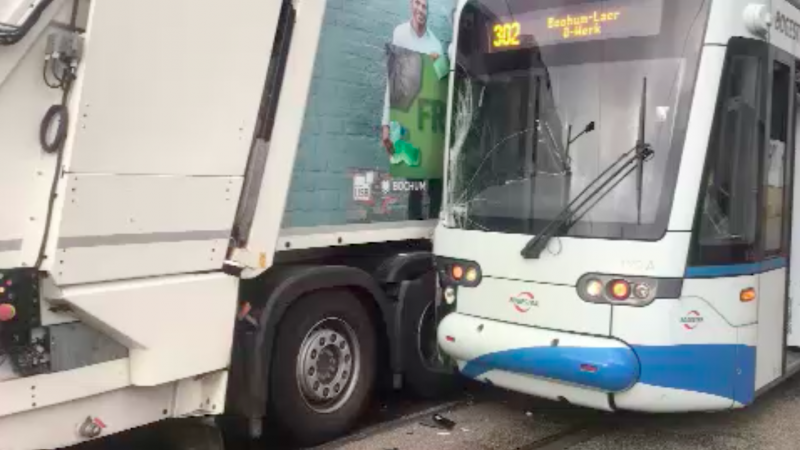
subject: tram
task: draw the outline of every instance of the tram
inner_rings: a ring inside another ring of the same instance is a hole
[[[793,0],[462,0],[457,7],[449,105],[445,205],[434,243],[441,295],[437,302],[437,340],[441,350],[463,376],[515,391],[597,409],[657,412],[707,411],[740,408],[800,369],[800,269],[800,181],[795,184],[800,68],[800,3]]]

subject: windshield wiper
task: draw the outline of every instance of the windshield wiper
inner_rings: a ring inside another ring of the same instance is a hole
[[[644,163],[652,158],[654,151],[650,145],[644,141],[644,129],[646,121],[646,89],[647,83],[645,77],[640,108],[639,132],[636,145],[621,156],[595,178],[551,221],[547,224],[543,230],[528,242],[521,252],[524,259],[538,259],[552,237],[559,233],[565,233],[629,175],[638,167],[639,175],[637,182],[637,218],[640,223]]]

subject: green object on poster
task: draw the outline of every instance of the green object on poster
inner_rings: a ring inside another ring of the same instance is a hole
[[[391,164],[399,164],[403,163],[411,167],[418,167],[420,164],[420,152],[418,148],[405,140],[408,134],[406,129],[396,122],[391,122],[390,127],[390,138],[394,147],[394,153],[390,159]]]
[[[421,55],[421,65],[420,88],[407,110],[390,107],[390,123],[395,122],[406,131],[395,146],[396,157],[391,158],[390,175],[395,178],[418,179],[439,179],[443,177],[447,89],[448,85],[446,77],[441,79],[435,67],[435,63],[429,55]],[[440,55],[441,64],[447,64],[445,55]]]
[[[441,80],[445,79],[449,73],[450,69],[449,59],[445,55],[441,55],[434,63],[434,68],[436,72],[438,79]]]

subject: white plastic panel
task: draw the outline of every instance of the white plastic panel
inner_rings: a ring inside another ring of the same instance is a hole
[[[668,299],[656,300],[645,308],[629,307],[613,307],[612,335],[631,345],[666,345],[671,342],[672,328],[677,325],[671,321],[663,318],[675,316],[673,311],[682,307],[679,300]]]
[[[756,359],[756,390],[783,375],[784,333],[784,320],[786,304],[786,269],[783,268],[759,274],[758,301],[758,341]]]
[[[458,293],[457,312],[471,316],[489,318],[503,322],[597,335],[609,335],[611,325],[611,306],[584,302],[578,295],[574,287],[532,283],[484,277],[477,288],[459,288]]]
[[[131,383],[140,386],[151,386],[226,368],[229,362],[238,293],[238,280],[223,274],[210,274],[154,279],[143,281],[108,283],[91,287],[77,287],[64,290],[63,296],[76,310],[83,321],[103,331],[131,348],[130,357]]]
[[[519,254],[530,238],[529,236],[449,229],[440,225],[436,230],[434,241],[436,255],[479,261],[484,274],[511,279],[570,285],[574,285],[582,275],[591,272],[613,274],[681,278],[684,274],[690,233],[667,233],[660,242],[640,242],[613,240],[564,238],[553,239],[538,260],[525,260]]]
[[[614,316],[613,335],[632,345],[661,346],[705,344],[733,344],[737,343],[736,330],[706,300],[696,297],[683,297],[678,300],[658,300],[646,308],[614,307]]]
[[[219,270],[223,265],[226,251],[229,243],[227,237],[202,240],[189,240],[177,242],[166,242],[60,249],[56,254],[51,273],[56,282],[63,286],[94,282],[171,275],[192,272]]]
[[[611,411],[607,393],[594,391],[579,387],[555,382],[542,378],[538,378],[523,374],[493,370],[479,377],[481,381],[488,382],[496,386],[532,396],[554,400],[567,399],[571,404],[599,410]]]
[[[705,412],[730,409],[732,405],[732,400],[724,397],[698,392],[668,388],[638,383],[628,391],[615,395],[615,404],[619,409],[652,413],[686,412],[699,411]]]
[[[114,361],[89,366],[67,372],[55,373],[17,379],[0,383],[0,428],[2,428],[3,421],[2,417],[21,412],[33,410],[92,396],[130,386],[129,367],[129,362],[126,358]],[[3,435],[3,439],[0,443],[4,443],[8,435]]]
[[[3,436],[0,446],[1,450],[35,450],[59,448],[82,442],[75,430],[90,416],[100,418],[106,426],[103,437],[170,417],[175,386],[169,384],[152,388],[127,388],[88,398],[0,419],[0,436]],[[68,380],[64,380],[61,388],[66,388]]]
[[[758,289],[758,280],[756,275],[746,275],[737,277],[723,278],[697,279],[685,279],[683,287],[683,295],[687,297],[695,297],[702,298],[712,306],[722,317],[727,322],[733,327],[737,327],[754,324],[758,321],[758,308],[759,302],[740,302],[740,295],[742,291],[749,288]]]
[[[80,175],[72,174],[68,177],[65,188],[65,198],[58,226],[52,233],[52,243],[56,248],[55,257],[49,260],[54,276],[60,285],[220,269],[224,260],[242,181],[241,177],[213,177]]]
[[[92,5],[78,110],[72,157],[67,166],[70,172],[149,174],[242,175],[248,155],[270,56],[280,1],[244,0],[232,5],[216,0],[184,0],[164,2],[159,0],[122,0],[113,2],[94,1]]]
[[[221,231],[230,230],[242,181],[241,177],[124,176],[100,175],[73,175],[68,176],[65,203],[59,229],[59,248],[69,248],[65,241],[117,235],[164,233],[198,231]]]

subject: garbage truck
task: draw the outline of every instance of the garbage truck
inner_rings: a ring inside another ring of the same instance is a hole
[[[0,265],[0,450],[60,448],[175,419],[206,428],[176,435],[175,448],[219,448],[218,430],[205,419],[223,415],[237,420],[252,438],[260,436],[264,422],[277,424],[305,446],[324,442],[353,428],[378,387],[406,388],[420,396],[436,395],[452,385],[448,374],[437,369],[434,302],[438,291],[430,244],[440,207],[452,6],[448,0],[241,0],[172,0],[5,0],[0,3]]]

